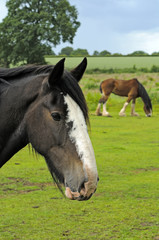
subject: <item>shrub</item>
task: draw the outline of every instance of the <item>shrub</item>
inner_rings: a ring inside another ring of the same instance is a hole
[[[92,89],[97,89],[98,87],[98,85],[94,83],[88,83],[86,84],[85,84],[84,88],[89,90]]]
[[[151,72],[159,72],[159,66],[153,65],[151,68]]]
[[[86,100],[90,111],[94,111],[96,108],[99,100],[101,96],[101,94],[100,93],[96,93],[88,92],[86,96]]]
[[[150,98],[151,99],[153,104],[155,103],[159,103],[159,94],[156,92],[151,93],[149,94]]]
[[[148,80],[150,81],[154,81],[154,79],[150,76],[148,76]]]

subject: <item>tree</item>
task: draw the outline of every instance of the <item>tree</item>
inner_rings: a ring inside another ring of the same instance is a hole
[[[8,15],[3,21],[0,25],[0,55],[1,63],[4,62],[4,65],[15,64],[20,62],[33,63],[45,63],[44,55],[51,51],[51,47],[58,45],[61,42],[67,42],[73,43],[73,39],[78,28],[80,24],[77,20],[77,16],[78,14],[75,6],[71,6],[67,0],[24,0],[8,0],[6,4],[8,11]]]
[[[104,50],[100,52],[99,55],[100,56],[110,56],[111,54],[109,51],[105,50]]]
[[[159,52],[154,52],[150,55],[155,56],[159,56]]]
[[[89,54],[87,50],[88,49],[83,49],[79,48],[77,49],[72,51],[71,55],[74,56],[88,56]]]
[[[112,56],[117,56],[115,57],[120,56],[124,56],[120,53],[113,53]]]
[[[73,50],[73,48],[71,47],[64,47],[66,48],[62,48],[60,53],[59,54],[59,55],[63,55],[70,56]]]
[[[132,53],[128,54],[128,56],[145,56],[149,55],[149,54],[143,51],[142,51],[138,50],[140,51],[135,51]]]
[[[99,53],[96,49],[93,53],[93,56],[99,56]]]

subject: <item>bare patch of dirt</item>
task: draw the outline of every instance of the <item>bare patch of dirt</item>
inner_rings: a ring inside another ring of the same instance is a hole
[[[155,167],[150,167],[146,168],[138,168],[132,171],[136,174],[139,174],[143,172],[152,171],[159,171],[159,168]]]
[[[21,178],[8,177],[7,179],[9,180],[8,182],[4,183],[0,183],[1,188],[2,186],[2,191],[5,192],[16,192],[22,194],[24,194],[35,191],[40,191],[44,189],[44,188],[48,186],[52,186],[55,184],[52,182],[47,182],[43,183],[35,182],[31,182]],[[23,185],[26,189],[27,185],[29,187],[34,187],[36,188],[20,190],[16,189],[12,186],[10,185],[15,184],[19,185],[17,184],[22,183],[22,187]]]

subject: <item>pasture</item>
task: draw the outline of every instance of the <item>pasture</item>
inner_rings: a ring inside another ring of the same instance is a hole
[[[159,150],[159,142],[158,135],[159,127],[158,123],[159,119],[159,114],[154,114],[153,118],[146,118],[140,110],[141,116],[137,118],[133,117],[121,118],[117,116],[112,118],[108,118],[91,116],[91,130],[90,134],[94,147],[100,179],[96,193],[89,201],[83,202],[78,202],[65,199],[52,183],[52,180],[44,161],[40,156],[37,158],[26,148],[21,151],[1,169],[0,196],[0,203],[1,207],[0,216],[1,220],[0,225],[0,239],[4,240],[23,239],[51,239],[72,239],[86,239],[134,239],[159,239],[159,234],[158,230],[159,226],[159,164],[158,158]]]
[[[100,239],[104,240],[109,239],[159,239],[159,234],[158,230],[159,226],[159,163],[158,159],[159,149],[159,140],[158,136],[159,128],[158,124],[159,120],[158,105],[154,103],[154,113],[152,118],[146,118],[142,109],[142,105],[139,100],[136,108],[141,117],[129,117],[129,109],[127,109],[127,117],[122,118],[118,116],[119,103],[125,99],[114,96],[110,101],[111,111],[113,118],[98,117],[94,115],[94,108],[89,101],[91,130],[90,128],[89,132],[94,147],[100,180],[98,184],[98,188],[95,194],[89,201],[83,202],[72,201],[64,198],[53,183],[51,177],[44,160],[40,156],[36,156],[28,147],[22,150],[15,156],[1,169],[0,194],[0,203],[1,207],[0,216],[1,220],[0,225],[0,239],[4,240],[23,239],[36,239],[48,240],[56,239],[74,240]],[[85,76],[81,84],[87,96],[90,91],[86,86],[88,76]],[[98,94],[95,89],[93,95]]]
[[[95,110],[100,94],[98,89],[100,81],[111,76],[104,74],[96,75],[90,75],[86,74],[80,84],[86,97],[90,111],[90,126],[89,133],[92,141],[95,153],[100,181],[99,180],[97,191],[89,201],[81,202],[72,201],[64,198],[52,181],[51,176],[42,157],[35,155],[31,148],[27,147],[22,150],[15,156],[1,169],[0,182],[0,240],[26,240],[30,239],[35,240],[72,240],[77,239],[81,240],[96,239],[104,240],[111,239],[127,239],[131,240],[146,239],[159,239],[159,157],[159,139],[158,135],[159,129],[159,101],[158,94],[159,88],[158,84],[159,78],[159,74],[139,74],[135,75],[131,74],[113,75],[111,77],[126,79],[133,77],[137,77],[144,85],[148,92],[152,100],[153,108],[153,116],[147,119],[143,111],[143,105],[141,99],[137,100],[136,110],[140,115],[140,117],[130,117],[130,106],[126,109],[127,117],[119,117],[118,113],[121,108],[125,98],[112,95],[108,101],[108,105],[112,118],[98,117],[94,115]]]

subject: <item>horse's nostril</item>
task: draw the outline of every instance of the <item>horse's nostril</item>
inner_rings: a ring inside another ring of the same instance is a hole
[[[97,177],[97,183],[99,181],[99,177]]]

